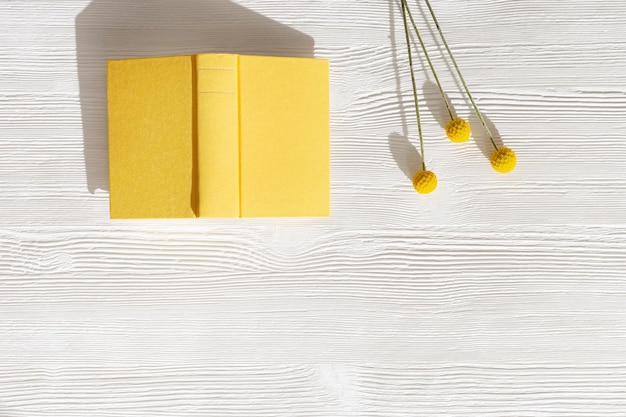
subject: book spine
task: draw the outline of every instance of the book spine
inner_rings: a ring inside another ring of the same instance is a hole
[[[231,54],[200,54],[196,56],[197,156],[199,217],[240,217],[240,158],[239,135],[239,56]]]

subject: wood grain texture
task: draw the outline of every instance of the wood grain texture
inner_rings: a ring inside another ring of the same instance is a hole
[[[172,416],[176,415],[195,416],[215,415],[226,416],[372,416],[441,415],[462,417],[469,415],[518,417],[523,416],[622,416],[625,404],[623,386],[626,370],[623,366],[598,365],[594,367],[529,365],[518,364],[506,367],[475,365],[428,365],[396,368],[372,365],[355,366],[351,365],[198,366],[134,366],[123,368],[90,366],[46,371],[34,368],[18,369],[3,366],[0,398],[9,416],[81,416],[86,414],[108,416]]]
[[[0,417],[95,416],[626,416],[626,156],[625,131],[626,97],[626,3],[615,0],[583,1],[438,0],[432,3],[478,103],[502,141],[516,150],[520,162],[514,174],[498,175],[487,165],[488,144],[449,70],[449,63],[429,29],[423,32],[455,110],[475,127],[473,140],[459,146],[448,142],[442,129],[445,113],[431,78],[420,63],[416,71],[425,123],[427,165],[439,175],[440,189],[426,198],[414,192],[408,178],[420,163],[399,5],[385,0],[241,1],[11,0],[0,3],[0,407]],[[106,57],[197,52],[206,50],[324,57],[331,61],[331,110],[332,216],[327,219],[271,219],[111,222],[108,217],[106,120],[102,65]],[[423,12],[415,5],[418,24],[424,24]]]

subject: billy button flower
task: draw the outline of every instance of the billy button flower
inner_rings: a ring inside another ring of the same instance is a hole
[[[409,64],[411,76],[413,94],[415,107],[417,124],[419,136],[422,161],[422,169],[416,172],[413,177],[413,185],[416,191],[422,194],[428,194],[435,190],[437,183],[437,177],[433,172],[426,169],[424,151],[424,145],[423,136],[416,85],[413,68],[413,61],[411,49],[409,31],[407,19],[407,12],[408,6],[406,0],[401,0],[403,21],[408,53]]]
[[[422,194],[426,194],[430,193],[436,189],[438,183],[436,175],[432,171],[426,170],[425,168],[415,173],[412,180],[415,190]]]
[[[454,116],[449,102],[446,96],[427,49],[424,43],[411,12],[408,4],[406,0],[402,0],[406,9],[406,13],[409,18],[418,40],[420,44],[427,62],[435,80],[449,115],[450,119],[445,128],[447,137],[452,141],[458,143],[465,142],[469,139],[471,131],[469,123],[462,118]]]
[[[494,148],[494,152],[490,155],[490,162],[494,170],[498,172],[505,173],[512,171],[515,167],[516,163],[516,157],[515,153],[512,149],[505,147],[499,148],[496,144],[490,131],[486,124],[482,115],[475,102],[463,77],[459,67],[447,42],[444,36],[429,0],[424,0],[429,10],[431,16],[441,39],[453,64],[459,78],[470,101],[479,119],[491,142]]]
[[[501,147],[493,152],[490,157],[490,162],[494,170],[503,173],[507,173],[513,170],[516,164],[516,156],[515,152],[511,149],[506,147]]]

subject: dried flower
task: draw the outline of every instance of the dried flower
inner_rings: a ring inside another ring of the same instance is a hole
[[[468,122],[461,118],[456,118],[448,122],[446,126],[446,133],[449,139],[454,142],[466,142],[469,138],[471,132]]]
[[[491,155],[490,160],[492,166],[496,171],[505,173],[511,171],[515,167],[516,159],[515,153],[510,149],[505,147],[499,148],[495,142],[493,136],[472,96],[458,65],[446,40],[429,0],[424,0],[429,10],[431,16],[444,46],[452,62],[457,74],[472,105],[480,121],[494,148],[495,152]]]
[[[502,147],[493,152],[490,157],[490,161],[492,166],[495,171],[502,173],[507,173],[513,170],[516,164],[516,156],[515,152],[511,149],[506,147]]]
[[[408,24],[407,20],[408,8],[407,0],[401,0],[402,8],[402,13],[408,54],[411,77],[416,116],[422,159],[422,170],[416,172],[413,178],[413,184],[415,189],[422,194],[433,192],[437,185],[437,179],[434,173],[426,169],[424,154],[424,144],[419,107],[415,78],[414,76],[413,63]]]
[[[433,76],[449,115],[450,121],[446,126],[446,134],[451,141],[456,142],[464,142],[468,140],[471,132],[469,124],[463,119],[459,117],[455,117],[434,66],[430,57],[430,55],[424,43],[419,30],[414,20],[408,4],[405,0],[403,0],[405,3],[406,13],[410,20],[427,62],[431,70]]]
[[[432,172],[427,170],[420,170],[414,174],[413,179],[413,185],[415,190],[421,194],[426,194],[430,193],[436,189],[437,183],[437,179],[436,175]]]

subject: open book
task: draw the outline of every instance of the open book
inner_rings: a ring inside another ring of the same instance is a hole
[[[108,62],[110,218],[266,217],[299,216],[328,216],[330,211],[329,92],[328,61],[319,59],[254,56],[229,54],[200,54],[194,55],[117,60]]]

